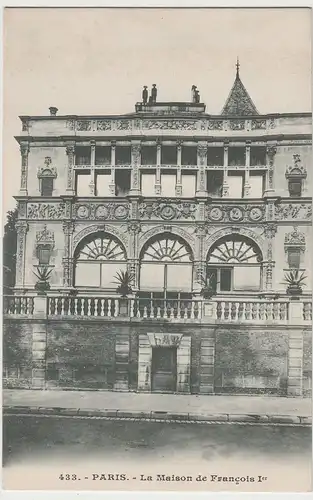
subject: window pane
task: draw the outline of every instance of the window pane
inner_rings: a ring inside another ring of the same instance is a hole
[[[195,196],[196,184],[196,175],[192,175],[182,174],[181,178],[182,184],[182,196],[185,197],[193,197]]]
[[[46,178],[42,178],[41,181],[41,195],[44,196],[52,196],[53,190],[53,179],[52,177],[48,177]]]
[[[87,174],[77,174],[76,181],[76,188],[77,196],[86,197],[90,196],[90,188],[89,186],[91,178],[89,173]]]
[[[231,269],[221,269],[220,272],[220,290],[223,291],[231,291]]]
[[[100,267],[99,263],[89,262],[91,263],[84,263],[80,262],[76,264],[75,281],[75,286],[89,286],[100,287]]]
[[[39,248],[38,250],[38,254],[39,264],[49,264],[50,258],[50,249],[43,248]]]
[[[290,249],[288,252],[288,259],[289,267],[292,268],[299,268],[300,266],[300,250],[298,249]]]
[[[140,276],[140,290],[164,290],[164,265],[152,264],[147,263],[141,265]]]
[[[161,192],[162,196],[169,197],[173,197],[175,196],[176,178],[176,173],[175,175],[171,174],[164,174],[162,175],[161,176]]]
[[[289,185],[289,192],[290,196],[294,196],[301,197],[302,185],[301,181],[297,181],[291,182],[290,180]]]
[[[96,177],[96,188],[97,196],[100,196],[107,197],[111,195],[109,186],[111,179],[111,175],[112,174],[109,173],[105,174],[98,174]]]
[[[154,196],[155,194],[155,174],[142,174],[141,177],[141,187],[142,195],[145,196]]]
[[[234,289],[239,290],[259,290],[260,286],[260,268],[251,266],[234,266]]]
[[[192,265],[183,265],[167,264],[167,290],[181,290],[186,292],[191,291],[192,285]]]
[[[241,198],[242,196],[243,177],[241,175],[239,176],[235,176],[229,175],[228,177],[229,193],[229,197],[232,198]]]
[[[115,263],[102,263],[101,268],[101,287],[103,288],[107,288],[116,289],[119,285],[114,283],[116,279],[115,277],[117,273],[118,272],[122,271],[126,271],[126,266],[125,264],[119,263],[113,262]]]
[[[250,188],[249,197],[252,198],[259,198],[263,196],[263,177],[262,175],[256,176],[258,175],[252,175],[254,176],[250,176],[249,180]]]

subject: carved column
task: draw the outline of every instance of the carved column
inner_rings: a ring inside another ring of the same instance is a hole
[[[273,271],[275,264],[273,260],[273,243],[277,230],[277,225],[272,223],[265,226],[264,235],[267,240],[267,249],[266,264],[263,270],[263,288],[267,291],[272,291],[273,287]]]
[[[140,195],[140,172],[139,168],[141,163],[141,146],[140,141],[132,141],[131,144],[131,160],[132,164],[131,177],[131,193],[129,194],[136,195]]]
[[[132,285],[133,289],[138,291],[139,285],[139,265],[138,244],[139,234],[141,230],[140,222],[136,221],[132,221],[128,223],[129,243],[129,250],[128,271],[134,275],[134,279]]]
[[[268,144],[267,147],[266,151],[267,155],[267,159],[266,161],[268,169],[267,174],[267,185],[265,194],[273,194],[275,190],[274,189],[274,161],[277,150],[276,143],[272,144]]]
[[[19,221],[16,224],[17,236],[17,240],[16,263],[16,281],[15,288],[24,287],[25,267],[26,242],[26,235],[29,227],[27,221]]]
[[[197,181],[196,196],[207,196],[206,174],[207,156],[207,142],[202,142],[197,144],[197,162],[198,170]]]
[[[207,228],[205,224],[198,224],[195,229],[196,238],[195,253],[194,269],[193,284],[193,291],[198,294],[203,286],[203,280],[206,274],[206,255],[204,255],[204,240],[207,233]]]
[[[73,261],[71,253],[71,246],[72,238],[74,231],[75,227],[74,222],[70,221],[63,221],[64,245],[64,252],[62,261],[63,265],[63,284],[64,288],[69,288],[73,287]]]
[[[67,171],[67,183],[66,190],[67,194],[74,195],[75,193],[75,183],[74,174],[75,152],[75,144],[76,143],[72,142],[66,145],[66,153],[68,158]]]
[[[95,141],[91,141],[91,156],[90,179],[90,185],[89,183],[90,190],[90,194],[91,196],[95,196],[96,183],[95,174],[95,151],[96,145]]]
[[[157,162],[156,167],[156,171],[155,190],[155,194],[157,195],[161,195],[161,142],[159,141],[157,141],[157,156],[156,160]]]
[[[115,196],[115,175],[116,155],[116,143],[117,142],[113,141],[111,143],[111,177],[109,187],[110,194],[111,196]]]
[[[27,188],[28,166],[29,144],[27,143],[21,143],[20,145],[21,161],[21,171],[20,190],[19,195],[21,196],[25,195],[26,197],[28,193]]]
[[[182,152],[182,141],[180,140],[178,141],[177,142],[177,169],[176,180],[175,193],[178,197],[182,196],[182,183],[181,172]]]
[[[250,142],[247,142],[246,146],[245,165],[245,172],[244,191],[244,197],[249,197],[250,191],[251,190],[250,181]]]
[[[223,177],[222,196],[223,197],[228,197],[229,195],[228,175],[228,144],[225,143],[224,146],[224,160],[223,164],[224,166]]]

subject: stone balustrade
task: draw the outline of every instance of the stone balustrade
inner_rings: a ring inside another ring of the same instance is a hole
[[[224,298],[214,297],[210,300],[196,299],[153,299],[131,298],[123,299],[116,297],[58,296],[15,296],[4,296],[3,310],[4,316],[33,316],[39,313],[45,316],[61,317],[112,318],[127,317],[131,320],[141,320],[150,319],[183,322],[187,320],[194,320],[216,324],[229,323],[234,323],[298,325],[309,325],[312,320],[312,301],[306,297],[298,300],[290,300],[286,298],[274,300],[235,297],[231,298]]]

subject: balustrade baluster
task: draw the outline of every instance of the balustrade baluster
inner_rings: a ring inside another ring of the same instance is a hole
[[[114,317],[117,317],[119,314],[119,301],[120,300],[116,299],[114,301],[114,314],[113,312]]]
[[[78,315],[78,299],[76,298],[74,298],[74,315]]]
[[[87,300],[87,316],[91,316],[91,300],[89,297]]]
[[[173,319],[175,317],[174,314],[174,305],[169,305],[170,309],[170,319]]]
[[[60,315],[63,316],[64,314],[64,297],[62,297],[61,300],[61,308]]]
[[[144,306],[143,314],[143,318],[148,318],[148,310],[147,306]]]
[[[107,311],[107,315],[108,317],[112,317],[114,313],[112,315],[112,299],[108,298],[109,299],[104,298],[105,303],[106,305]]]
[[[157,316],[156,316],[159,320],[161,317],[161,308],[159,305],[157,308]]]
[[[195,319],[195,313],[194,306],[194,302],[191,302],[190,318],[193,319]]]

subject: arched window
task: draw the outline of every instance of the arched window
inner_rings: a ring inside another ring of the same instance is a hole
[[[82,287],[94,287],[115,290],[116,286],[114,282],[114,278],[117,272],[121,270],[126,270],[126,253],[120,242],[112,236],[105,233],[99,233],[91,235],[83,240],[78,246],[75,252],[75,286]]]
[[[192,254],[191,250],[184,240],[172,234],[164,234],[151,240],[146,244],[141,253],[140,280],[140,291],[157,291],[165,295],[172,292],[181,292],[190,293],[192,288]]]
[[[207,276],[211,281],[217,292],[239,291],[259,290],[261,286],[261,270],[262,254],[258,246],[249,238],[233,235],[220,239],[210,248],[207,259]]]

